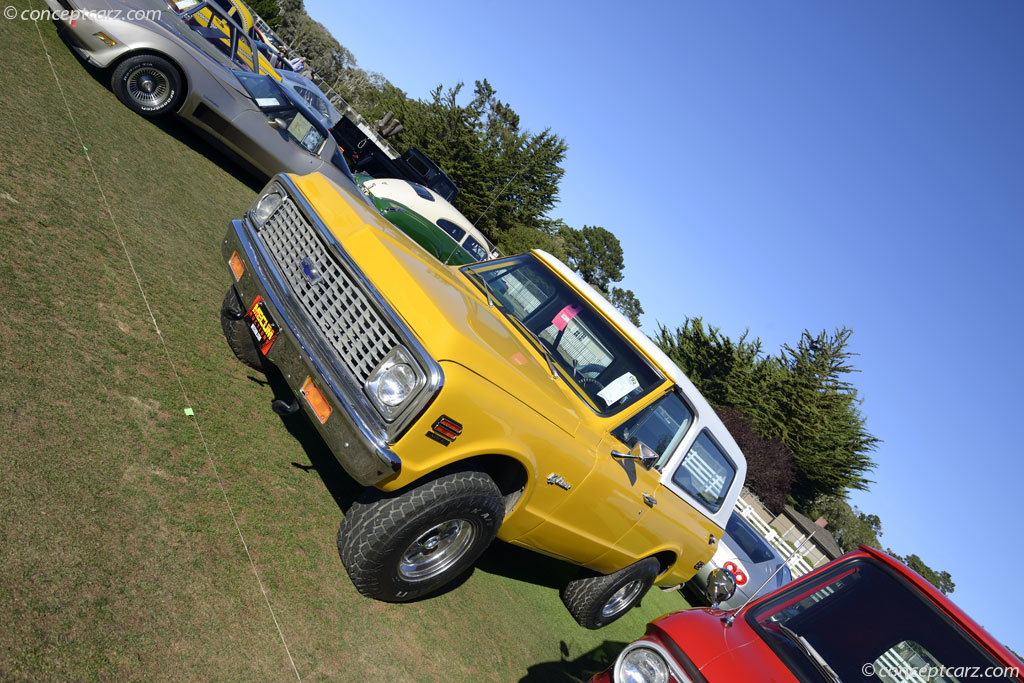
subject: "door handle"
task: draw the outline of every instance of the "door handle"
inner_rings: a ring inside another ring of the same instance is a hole
[[[657,504],[657,500],[649,494],[645,493],[642,496],[643,500],[649,507],[653,508]]]

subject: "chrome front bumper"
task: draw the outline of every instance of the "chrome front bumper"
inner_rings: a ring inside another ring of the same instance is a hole
[[[222,244],[222,254],[226,264],[235,252],[243,261],[245,268],[241,278],[233,284],[244,309],[249,310],[258,295],[280,330],[266,356],[280,371],[309,417],[342,467],[357,481],[364,485],[373,485],[396,474],[401,468],[400,460],[387,443],[384,430],[375,418],[375,412],[359,387],[334,371],[328,359],[330,354],[286,294],[276,283],[282,282],[269,259],[262,251],[247,218],[233,221]],[[307,378],[312,378],[332,408],[330,416],[322,424],[299,391]]]

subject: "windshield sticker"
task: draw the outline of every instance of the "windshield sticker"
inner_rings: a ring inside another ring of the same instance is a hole
[[[610,406],[620,400],[631,392],[640,387],[638,380],[632,373],[627,372],[614,380],[598,392],[598,396],[604,400],[608,406]]]
[[[581,307],[577,306],[567,305],[553,318],[552,323],[558,331],[563,331],[568,324],[580,311]]]
[[[268,107],[276,107],[281,106],[281,102],[276,98],[272,97],[268,98],[262,97],[256,97],[256,103],[259,107],[263,108]]]
[[[199,4],[199,0],[180,0],[174,3],[179,11],[184,11],[194,7]]]

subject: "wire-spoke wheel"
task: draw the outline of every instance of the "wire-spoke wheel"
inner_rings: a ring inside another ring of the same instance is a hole
[[[165,103],[172,92],[170,84],[164,72],[149,67],[140,67],[130,73],[126,83],[126,89],[129,96],[141,107],[152,109],[157,109]]]
[[[177,69],[168,61],[160,57],[148,55],[138,55],[124,60],[114,69],[111,79],[111,87],[118,99],[132,110],[145,116],[156,116],[172,111],[177,108],[182,93],[181,78]]]

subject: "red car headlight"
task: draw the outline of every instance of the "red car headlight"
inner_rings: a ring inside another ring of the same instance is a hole
[[[680,683],[692,683],[690,678],[683,673],[669,653],[656,643],[646,640],[640,640],[629,645],[620,654],[615,663],[613,678],[616,683],[669,683],[673,681]]]

